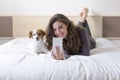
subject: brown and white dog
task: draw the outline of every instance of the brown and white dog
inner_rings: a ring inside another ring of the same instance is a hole
[[[33,39],[31,49],[33,53],[37,53],[38,54],[43,53],[47,53],[48,50],[47,49],[44,42],[44,36],[47,34],[41,29],[37,29],[33,31],[30,31],[29,34],[29,38]]]

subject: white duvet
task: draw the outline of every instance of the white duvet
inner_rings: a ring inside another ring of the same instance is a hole
[[[100,38],[96,39],[97,44],[97,48],[94,49],[90,51],[91,55],[89,56],[75,55],[65,60],[55,60],[51,58],[50,53],[49,51],[48,54],[33,55],[31,52],[30,47],[29,45],[31,41],[27,38],[18,38],[0,46],[0,80],[120,80],[120,45],[118,45],[111,41],[103,38]]]

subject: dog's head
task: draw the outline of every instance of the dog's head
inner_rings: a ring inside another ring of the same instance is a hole
[[[33,40],[38,41],[42,40],[45,35],[46,35],[45,31],[44,31],[41,29],[35,29],[37,30],[31,31],[29,33],[29,38],[33,38]]]

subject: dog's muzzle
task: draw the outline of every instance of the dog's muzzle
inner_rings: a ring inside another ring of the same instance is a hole
[[[39,37],[36,37],[37,42],[39,39]]]

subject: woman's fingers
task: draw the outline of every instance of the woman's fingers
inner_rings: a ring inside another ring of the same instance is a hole
[[[64,53],[63,49],[60,49],[60,47],[56,47],[57,57],[58,55],[59,60],[63,60],[64,58]]]
[[[64,52],[62,48],[62,52],[59,47],[56,47],[55,51],[53,50],[52,49],[52,54],[51,54],[54,59],[60,60],[64,60],[65,59],[64,56]]]
[[[51,55],[55,60],[56,58],[56,57],[53,51],[50,52],[52,52]]]

